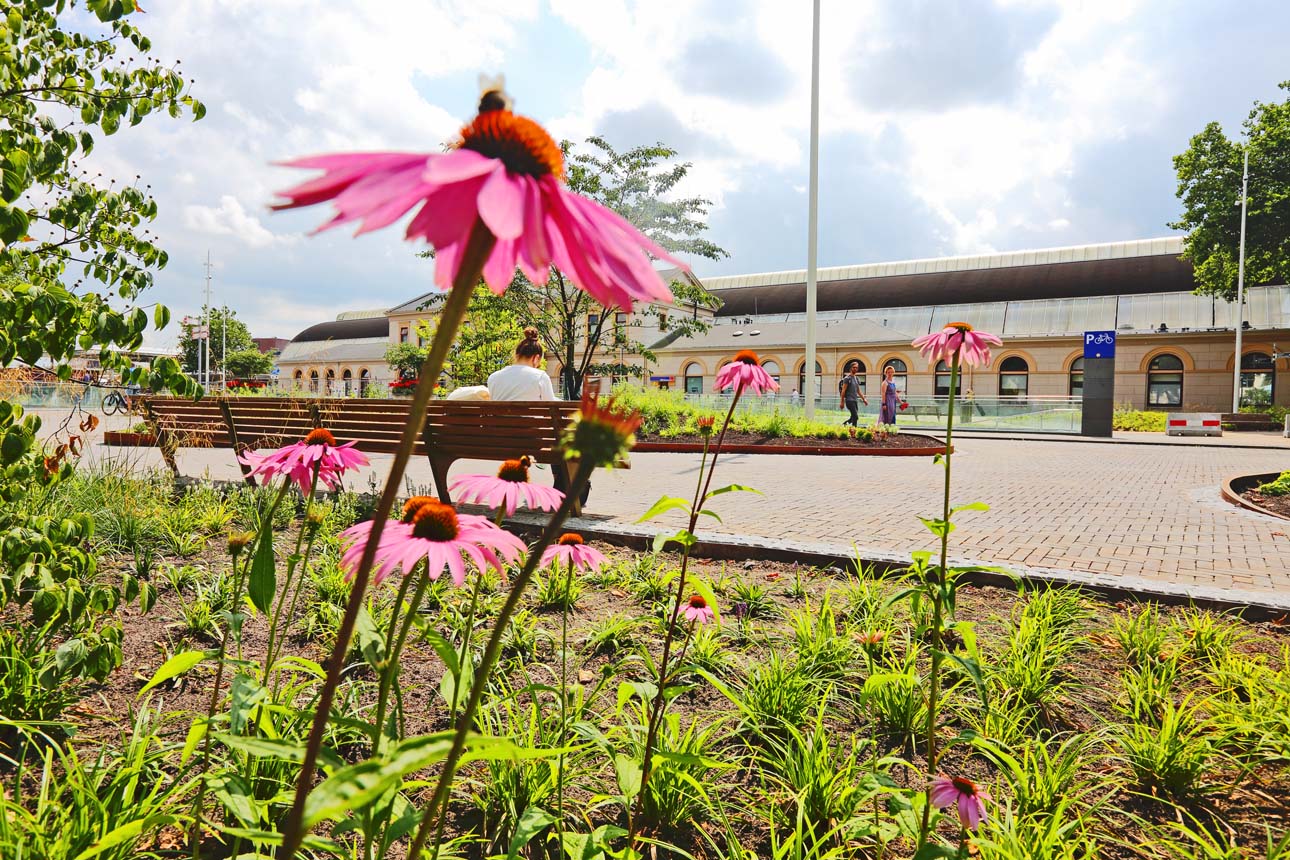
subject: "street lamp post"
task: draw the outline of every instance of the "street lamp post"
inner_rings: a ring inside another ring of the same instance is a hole
[[[1249,147],[1247,142],[1244,153],[1241,200],[1241,218],[1238,263],[1238,287],[1234,371],[1234,383],[1232,413],[1238,413],[1240,406],[1241,384],[1242,346],[1244,319],[1244,279],[1246,220],[1248,193],[1248,165]]]
[[[819,88],[820,0],[814,0],[813,9],[811,107],[809,162],[807,275],[806,280],[806,331],[802,394],[805,405],[805,419],[814,420],[816,392],[815,388],[817,277],[818,189]]]

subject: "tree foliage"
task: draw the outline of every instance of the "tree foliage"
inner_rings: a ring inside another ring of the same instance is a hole
[[[0,367],[19,360],[31,364],[48,354],[64,379],[71,375],[67,362],[77,350],[99,349],[101,365],[130,380],[146,376],[149,387],[194,394],[198,391],[173,360],[160,360],[149,370],[133,370],[125,351],[137,348],[150,321],[148,312],[136,302],[152,281],[152,270],[165,266],[166,256],[143,226],[156,217],[156,203],[138,176],[123,185],[90,174],[79,162],[93,150],[97,134],[111,135],[157,111],[200,118],[205,108],[190,96],[179,70],[147,57],[151,43],[127,18],[137,9],[131,0],[89,0],[83,5],[107,31],[67,23],[77,11],[75,0],[8,0],[0,26],[0,247]],[[167,324],[169,312],[156,305],[150,319],[158,330]]]
[[[709,201],[700,197],[675,197],[671,195],[690,170],[689,162],[673,163],[677,151],[660,143],[619,152],[599,136],[586,139],[591,152],[575,152],[570,141],[562,142],[570,189],[600,202],[622,215],[668,251],[716,260],[727,256],[726,251],[704,238]],[[602,306],[580,290],[557,268],[545,285],[535,285],[519,273],[499,302],[520,324],[536,326],[547,351],[557,355],[562,365],[562,387],[565,398],[578,398],[586,374],[639,375],[641,366],[626,360],[629,356],[655,360],[649,345],[638,340],[630,329],[615,325],[615,309]],[[669,333],[679,337],[707,330],[708,324],[686,308],[716,306],[719,300],[690,282],[678,279],[670,284],[678,309],[636,307],[636,318],[666,319]]]
[[[446,368],[454,387],[486,384],[489,374],[511,363],[515,346],[522,337],[524,324],[511,303],[494,293],[483,284],[478,284],[473,291],[466,317],[449,352]],[[426,332],[427,343],[432,332]]]
[[[1249,150],[1249,182],[1247,206],[1245,269],[1246,284],[1283,283],[1290,279],[1290,99],[1276,103],[1256,103],[1244,123],[1245,144],[1229,139],[1218,122],[1212,122],[1191,139],[1188,149],[1173,159],[1178,178],[1177,196],[1183,203],[1183,216],[1169,227],[1186,231],[1183,256],[1193,263],[1198,291],[1234,300],[1238,281],[1242,160],[1245,148]],[[1290,82],[1280,84],[1282,90],[1290,91]]]
[[[272,370],[273,362],[271,357],[262,353],[254,346],[248,349],[240,349],[236,351],[229,350],[225,363],[229,377],[243,379],[267,374]]]
[[[236,311],[226,308],[211,308],[207,317],[210,334],[209,354],[210,368],[214,372],[224,368],[224,355],[249,351],[258,351],[248,328],[237,316]],[[178,343],[184,368],[187,373],[196,373],[198,369],[198,359],[201,341],[194,337],[195,327],[184,327]],[[240,375],[229,368],[230,375]]]
[[[393,373],[400,379],[409,378],[415,378],[426,356],[426,349],[411,343],[396,343],[388,347],[385,354],[385,361]]]

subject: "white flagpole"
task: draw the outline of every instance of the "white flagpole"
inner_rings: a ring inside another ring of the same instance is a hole
[[[808,207],[808,236],[806,290],[806,333],[802,393],[805,405],[805,417],[811,421],[815,415],[816,396],[815,381],[816,351],[818,195],[819,101],[819,64],[820,0],[814,0],[813,7],[811,103]]]

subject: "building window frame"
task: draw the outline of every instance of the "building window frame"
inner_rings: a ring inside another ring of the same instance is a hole
[[[410,330],[408,326],[401,326],[399,330],[399,343],[405,343],[409,342]]]
[[[952,372],[950,366],[942,358],[934,368],[934,395],[938,397],[948,397],[950,392]],[[963,388],[963,379],[962,368],[956,381],[957,393],[961,395]]]
[[[775,381],[777,385],[780,383],[781,371],[781,367],[779,361],[773,358],[769,358],[762,362],[762,367],[771,377]],[[770,370],[773,366],[773,372]]]
[[[1031,370],[1029,363],[1022,355],[1012,355],[1000,360],[998,367],[998,393],[1001,398],[1022,399],[1028,397],[1029,377]]]
[[[1185,378],[1185,365],[1180,357],[1172,353],[1165,352],[1154,356],[1148,365],[1147,378],[1146,404],[1149,409],[1177,410],[1182,408]]]
[[[823,367],[818,358],[815,363],[815,379],[814,394],[817,400],[823,396]],[[805,362],[804,359],[799,367],[798,380],[798,391],[804,399],[806,395],[806,385]]]
[[[909,394],[908,389],[908,366],[904,360],[899,358],[891,358],[883,363],[880,373],[880,380],[885,380],[886,367],[892,367],[895,371],[892,378],[897,390],[902,398],[907,398]]]
[[[701,395],[703,392],[703,367],[696,362],[688,362],[682,370],[683,390],[685,394],[697,394]]]
[[[1068,396],[1074,398],[1083,396],[1084,372],[1084,358],[1081,356],[1076,358],[1071,362],[1068,372]]]

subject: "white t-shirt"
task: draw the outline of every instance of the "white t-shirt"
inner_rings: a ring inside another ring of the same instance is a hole
[[[488,388],[491,399],[495,401],[553,401],[557,399],[554,393],[549,376],[542,370],[526,365],[512,364],[491,374],[488,379]]]

